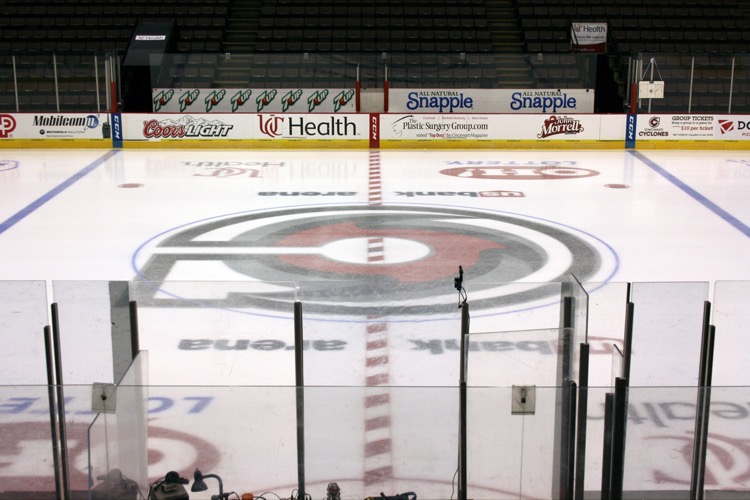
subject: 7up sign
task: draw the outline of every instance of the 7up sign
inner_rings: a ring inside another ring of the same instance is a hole
[[[352,88],[309,89],[289,88],[285,89],[271,88],[260,89],[238,88],[186,89],[154,88],[152,94],[153,112],[172,113],[204,112],[209,113],[240,113],[244,112],[277,113],[290,112],[321,113],[355,112],[356,91]]]

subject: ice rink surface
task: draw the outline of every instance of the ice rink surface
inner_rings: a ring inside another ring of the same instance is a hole
[[[68,312],[62,323],[66,384],[88,384],[111,377],[111,348],[86,310],[99,310],[98,297],[87,296],[111,280],[132,281],[141,321],[141,347],[148,351],[152,425],[161,432],[148,444],[161,450],[148,471],[153,480],[169,470],[213,469],[237,483],[244,473],[235,458],[245,449],[279,448],[278,456],[256,461],[264,484],[237,484],[237,489],[279,488],[294,484],[294,411],[278,415],[281,431],[268,432],[239,417],[236,429],[219,428],[219,417],[257,404],[265,416],[278,404],[294,406],[293,396],[264,386],[294,386],[290,302],[297,298],[305,304],[306,384],[321,391],[319,403],[311,393],[309,451],[320,459],[326,450],[325,425],[342,418],[336,452],[313,463],[308,477],[324,491],[326,481],[341,477],[342,497],[361,498],[381,492],[368,489],[368,470],[391,470],[386,495],[421,487],[420,498],[448,498],[455,464],[453,411],[458,368],[458,308],[454,280],[461,265],[472,314],[472,374],[490,385],[554,385],[558,289],[547,285],[575,277],[585,284],[597,313],[591,316],[592,385],[608,386],[612,371],[612,343],[620,342],[624,283],[682,283],[673,325],[697,311],[682,308],[712,300],[717,282],[750,279],[750,153],[739,151],[137,151],[4,150],[0,158],[0,281],[45,281],[50,300],[75,303],[79,315]],[[533,440],[509,443],[503,456],[484,457],[473,465],[474,498],[544,498],[547,486],[496,476],[494,465],[534,447]],[[669,360],[693,356],[700,343],[677,336],[643,345],[639,352],[664,350],[654,358],[641,357],[640,382],[656,387],[696,376],[693,364],[677,365]],[[634,487],[683,484],[685,469],[660,465],[662,451],[655,450],[630,476]],[[36,367],[10,349],[4,350],[3,377],[12,384],[44,384]],[[630,401],[648,425],[632,426],[634,436],[669,419],[669,411],[653,401],[683,401],[683,394]],[[747,487],[748,453],[713,479],[718,484]],[[675,298],[668,284],[638,289],[650,302]],[[501,375],[493,374],[487,352],[514,350]],[[368,391],[388,386],[388,407],[368,407]],[[340,386],[341,414],[324,403],[323,388]],[[739,353],[726,363],[728,373],[747,368],[747,355]],[[445,439],[445,452],[414,453],[426,442]],[[368,438],[368,422],[386,417],[389,424]],[[86,395],[69,404],[86,421]],[[671,449],[678,447],[681,429],[660,440]],[[538,461],[531,452],[521,460],[528,476]],[[42,421],[44,412],[31,409],[17,417]],[[252,442],[231,442],[238,430],[254,436]],[[373,452],[372,442],[389,442],[387,453]],[[596,460],[592,459],[591,489],[596,488]],[[85,470],[82,449],[75,470]],[[505,431],[523,435],[516,422]],[[190,433],[201,443],[179,441]],[[415,435],[420,421],[432,423]],[[512,488],[482,487],[507,482]],[[475,439],[504,439],[489,433]]]

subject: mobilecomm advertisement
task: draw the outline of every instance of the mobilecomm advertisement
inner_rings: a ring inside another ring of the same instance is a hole
[[[279,113],[286,112],[309,113],[351,113],[356,111],[355,90],[338,88],[324,89],[255,89],[239,88],[189,89],[157,88],[152,90],[152,99],[153,111],[159,113],[249,113],[268,112]]]
[[[501,142],[518,143],[532,143],[536,147],[544,147],[545,143],[555,143],[554,147],[566,147],[564,143],[569,143],[573,147],[581,147],[582,143],[588,142],[597,143],[601,140],[601,117],[597,115],[582,115],[572,116],[561,114],[517,116],[511,119],[507,116],[499,115],[403,114],[380,115],[380,147],[402,147],[411,143],[421,143],[433,141],[438,144],[442,141],[449,147],[455,147],[455,141],[471,143],[478,147],[495,147]]]
[[[478,113],[593,113],[594,107],[595,93],[593,89],[524,89],[412,89],[390,89],[389,94],[389,112],[400,113],[453,113],[457,114]]]
[[[607,23],[597,23],[571,22],[571,52],[586,53],[606,53],[607,29]]]
[[[289,147],[297,144],[303,147],[360,147],[365,148],[369,146],[369,114],[286,114],[262,113],[244,114],[205,115],[179,114],[128,114],[122,116],[125,146],[139,147],[158,144],[167,147],[195,147],[201,144],[205,147],[245,147],[252,145],[259,147]]]
[[[45,141],[44,146],[53,146],[68,142],[73,147],[104,147],[111,146],[111,128],[108,114],[72,113],[24,113],[6,114],[0,113],[0,147],[38,147],[40,141]]]

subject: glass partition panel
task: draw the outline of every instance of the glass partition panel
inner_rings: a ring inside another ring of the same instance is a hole
[[[509,387],[516,385],[558,387],[562,385],[561,375],[566,368],[570,380],[571,361],[577,348],[574,329],[549,329],[538,330],[477,333],[468,334],[467,383],[470,387],[490,386],[495,387]]]
[[[612,356],[615,345],[622,349],[623,345],[626,305],[628,298],[628,283],[584,283],[584,288],[588,291],[590,299],[590,306],[588,310],[588,340],[590,345],[589,386],[593,387],[613,386],[612,371]]]
[[[70,384],[115,383],[113,375],[113,320],[111,311],[118,297],[110,297],[109,281],[53,281],[52,285],[53,299],[58,308],[63,375],[63,383]],[[124,302],[127,308],[127,298],[123,297]]]
[[[750,82],[750,54],[744,53],[738,53],[734,55],[734,72],[732,76],[732,80],[731,113],[736,114],[746,114],[750,113],[750,85],[747,84]]]
[[[13,386],[5,385],[0,387],[0,484],[0,492],[18,492],[32,496],[36,493],[43,498],[52,498],[55,491],[54,460],[49,405],[49,391],[47,385],[37,385]],[[4,364],[13,360],[9,358]]]
[[[622,351],[614,344],[612,353],[611,376],[611,387],[615,387],[617,378],[624,378],[624,355]]]
[[[149,407],[148,392],[148,353],[142,350],[135,359],[117,387],[113,398],[113,411],[99,413],[89,428],[88,436],[89,468],[91,472],[91,481],[92,491],[118,496],[127,493],[133,494],[140,492],[144,497],[149,488],[148,461],[142,457],[149,457],[147,411]],[[92,398],[96,397],[96,393],[92,393]],[[122,475],[122,481],[116,475]]]
[[[587,391],[588,395],[587,416],[586,426],[584,484],[585,498],[601,498],[603,463],[605,419],[605,402],[607,393],[614,393],[614,387],[590,387]]]
[[[14,78],[14,74],[13,57],[11,53],[0,53],[0,112],[16,112],[16,100]]]
[[[486,499],[531,498],[549,498],[551,483],[551,459],[553,452],[550,435],[553,431],[554,409],[547,408],[550,403],[554,408],[554,395],[537,388],[538,413],[534,415],[512,415],[512,387],[470,387],[467,392],[467,427],[468,475],[467,498]],[[527,445],[534,448],[535,461],[524,452]]]
[[[706,498],[722,498],[729,497],[721,492],[737,492],[732,498],[750,498],[750,476],[748,472],[748,463],[750,455],[750,408],[747,403],[750,399],[750,387],[715,387],[710,389],[709,430],[707,448],[705,486]]]
[[[573,300],[573,321],[572,326],[576,331],[576,337],[580,343],[588,343],[588,326],[589,304],[589,297],[586,290],[577,278],[571,275],[570,280],[564,285],[568,287],[569,293]]]
[[[458,463],[458,389],[449,387],[391,387],[385,388],[343,387],[314,387],[305,389],[305,421],[306,491],[314,498],[324,498],[327,484],[334,481],[340,486],[342,498],[356,498],[379,497],[380,491],[389,496],[413,491],[419,498],[449,498],[455,489],[454,477]]]
[[[105,66],[106,53],[78,52],[40,53],[26,52],[22,53],[0,55],[0,73],[2,77],[2,86],[0,86],[0,111],[15,112],[17,107],[19,112],[101,112],[108,108],[106,97]]]
[[[676,112],[687,113],[692,105],[692,110],[696,110],[697,99],[691,99],[691,78],[693,66],[693,55],[679,52],[672,53],[642,53],[637,55],[642,64],[638,80],[644,79],[648,81],[652,79],[652,69],[654,81],[664,81],[664,99],[638,99],[638,110],[643,113],[650,109],[652,113],[665,113]]]
[[[266,492],[272,492],[284,497],[297,486],[296,405],[295,387],[152,386],[148,387],[147,413],[148,419],[148,452],[135,456],[133,446],[125,450],[123,440],[140,439],[138,435],[132,436],[120,431],[115,439],[110,436],[108,451],[110,463],[114,463],[113,456],[133,465],[138,470],[147,470],[148,482],[152,485],[165,477],[168,472],[174,471],[192,483],[184,487],[189,492],[193,482],[193,472],[198,468],[204,475],[215,474],[222,479],[224,492],[252,492],[258,496]],[[332,434],[333,427],[325,427],[329,441],[325,453],[330,456],[331,450],[354,444],[345,439],[338,440],[338,429]],[[189,493],[191,498],[207,498],[218,493],[218,482],[206,479],[209,490],[204,493]],[[118,410],[116,423],[109,422],[106,428],[124,430],[120,418],[132,418],[128,415],[120,415]],[[140,395],[141,388],[133,387],[126,389]],[[342,396],[339,400],[343,409],[347,403]]]
[[[274,91],[278,89],[333,88],[353,89],[358,79],[363,89],[383,88],[386,78],[392,88],[459,88],[566,89],[592,89],[596,88],[597,58],[591,54],[550,53],[518,54],[498,54],[482,52],[419,51],[415,52],[378,52],[357,53],[337,52],[260,52],[247,54],[181,53],[154,56],[151,75],[152,89],[253,89]],[[249,111],[257,111],[256,99],[274,99],[267,94],[259,95],[248,94],[254,104]]]
[[[729,113],[730,92],[732,91],[733,63],[734,56],[730,54],[722,54],[713,53],[709,54],[695,54],[693,89],[693,102],[692,113]]]
[[[299,402],[294,387],[150,387],[147,403],[148,425],[148,453],[141,455],[140,467],[148,463],[148,481],[153,484],[172,470],[191,481],[194,469],[221,477],[225,492],[285,497],[298,486],[298,457],[303,457],[306,494],[323,498],[330,483],[338,484],[342,498],[364,498],[413,492],[420,498],[449,498],[455,494],[458,459],[458,389],[454,387],[312,387],[304,389],[304,455],[298,455],[296,406]],[[503,387],[472,387],[468,388],[468,497],[485,500],[518,498],[555,499],[553,466],[555,406],[560,391],[553,387],[537,387],[533,414],[512,414],[512,388]],[[636,387],[630,389],[624,468],[625,498],[688,498],[697,388]],[[742,409],[748,393],[747,387],[713,389],[706,488],[722,499],[719,491],[747,491],[745,447],[748,412]],[[610,388],[591,388],[589,394],[586,484],[587,497],[599,497],[601,479],[604,397]],[[123,454],[123,441],[134,437],[118,430],[120,415],[107,414],[106,428],[101,414],[90,431],[92,457],[111,467],[94,466],[92,474],[105,475]],[[207,481],[210,496],[218,493],[218,483]]]
[[[630,387],[628,391],[628,414],[625,449],[624,484],[625,498],[635,497],[642,492],[662,492],[664,498],[690,498],[691,464],[695,435],[696,403],[699,389],[692,387]]]
[[[151,282],[132,282],[130,296],[137,304],[141,348],[150,352],[149,375],[152,385],[294,385],[294,303],[296,299],[296,285],[289,282],[211,282],[164,281],[159,283]],[[183,265],[189,266],[192,261],[183,259]]]
[[[558,282],[542,283],[525,283],[519,282],[501,283],[468,282],[466,286],[471,314],[471,333],[486,331],[515,331],[560,328],[561,310],[562,284]]]
[[[708,296],[708,283],[699,282],[695,283],[684,282],[680,283],[634,283],[632,287],[631,299],[635,305],[632,348],[630,386],[697,386],[698,380],[704,302]]]
[[[729,113],[740,114],[750,112],[749,89],[745,84],[750,76],[750,56],[743,53],[685,53],[681,52],[661,53],[647,53],[638,54],[638,58],[642,63],[642,74],[638,76],[645,80],[664,81],[664,98],[639,100],[639,111],[644,112],[649,110],[653,113]]]
[[[218,54],[184,53],[159,55],[160,63],[152,66],[151,78],[153,89],[267,89],[274,92],[278,89],[317,88],[354,88],[359,66],[360,76],[364,81],[374,81],[379,68],[382,76],[384,63],[378,63],[374,53],[371,58],[364,54],[334,53],[283,53],[266,52],[243,54]],[[249,94],[252,105],[246,112],[259,112],[257,99],[264,99],[256,94]],[[269,102],[277,96],[264,95]]]
[[[496,446],[497,450],[486,449],[486,435],[482,451],[493,457],[494,468],[488,469],[472,462],[469,466],[473,478],[480,484],[492,484],[499,474],[499,464],[506,464],[502,490],[512,492],[521,487],[520,493],[534,497],[544,493],[549,498],[555,498],[558,486],[562,436],[567,429],[564,409],[570,401],[567,391],[555,390],[574,378],[575,366],[574,355],[578,350],[574,329],[552,329],[515,332],[476,333],[468,335],[467,382],[469,386],[469,410],[476,411],[482,407],[485,420],[469,421],[469,425],[487,426],[487,417],[492,417],[504,435],[510,446]],[[534,413],[530,415],[512,415],[510,410],[511,394],[506,394],[504,401],[493,401],[490,396],[479,397],[479,401],[473,401],[473,394],[483,387],[501,387],[508,388],[514,386],[533,386],[536,392]],[[469,446],[469,458],[482,457],[482,461],[487,461],[483,454],[476,454]],[[518,435],[525,437],[515,449],[512,444]],[[525,449],[533,450],[534,459],[524,453]],[[519,469],[506,466],[510,463],[519,463]],[[530,425],[529,434],[525,434],[523,425]],[[487,477],[480,476],[480,471],[486,471]]]
[[[303,327],[305,347],[305,385],[343,385],[442,386],[459,384],[459,341],[461,332],[460,311],[456,305],[456,297],[447,285],[444,292],[434,290],[422,284],[371,281],[367,282],[300,282],[299,296],[303,311]]]
[[[3,384],[47,384],[44,333],[44,327],[49,325],[46,283],[42,281],[0,281],[0,341],[5,352],[15,354],[6,357],[0,365],[0,378]]]
[[[713,364],[712,386],[750,386],[750,372],[747,368],[750,364],[750,341],[747,336],[750,329],[750,281],[717,281],[714,287],[714,300],[712,306],[712,318],[711,322],[716,328]]]

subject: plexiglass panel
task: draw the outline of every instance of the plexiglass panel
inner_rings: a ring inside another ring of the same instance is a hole
[[[460,309],[456,307],[454,294],[446,294],[444,306],[439,307],[440,298],[433,307],[420,297],[429,297],[430,291],[420,284],[375,282],[371,283],[351,282],[304,282],[300,284],[299,297],[302,304],[305,353],[305,385],[337,385],[444,386],[458,384],[459,368]]]
[[[0,366],[0,380],[5,384],[47,384],[45,356],[44,327],[49,324],[47,309],[47,294],[45,281],[0,281],[0,341],[5,352],[14,353],[13,357],[7,355]]]
[[[110,298],[109,282],[105,281],[52,281],[53,300],[57,305],[59,321],[61,353],[63,357],[63,383],[70,384],[115,383],[113,373],[113,357],[111,308],[114,305]]]
[[[750,498],[750,474],[748,474],[750,450],[750,408],[747,403],[750,399],[750,386],[742,387],[713,387],[710,392],[709,431],[707,445],[705,489],[711,495],[706,498],[723,498],[726,491],[738,492],[737,498]]]
[[[557,497],[561,450],[560,446],[564,408],[568,401],[565,392],[557,389],[572,380],[574,353],[578,348],[573,329],[551,329],[514,332],[477,333],[468,335],[467,382],[470,388],[468,397],[469,419],[469,469],[478,484],[493,484],[504,494],[549,498]],[[515,386],[534,386],[536,393],[534,411],[528,414],[511,414],[511,388]],[[496,443],[503,443],[503,446],[487,447],[487,435],[493,435]],[[523,452],[527,450],[535,450],[533,459]],[[487,390],[491,387],[505,390]]]
[[[750,386],[750,339],[747,334],[750,330],[750,281],[720,281],[715,283],[714,292],[714,300],[712,306],[712,323],[716,328],[716,336],[715,340],[712,385],[717,386]]]
[[[646,386],[697,386],[698,379],[704,303],[708,298],[708,283],[700,282],[694,283],[683,282],[679,283],[633,283],[631,298],[635,305],[631,363],[629,387]],[[657,367],[668,367],[668,369],[657,369]]]
[[[0,454],[2,461],[0,468],[0,492],[55,492],[54,473],[53,443],[50,420],[49,391],[47,386],[0,386]]]
[[[590,387],[612,385],[612,357],[615,344],[622,350],[623,344],[624,329],[628,287],[627,283],[584,283],[585,288],[589,294],[590,300],[589,304],[588,325],[590,352],[589,383]]]
[[[153,385],[294,385],[294,325],[293,314],[296,289],[295,284],[284,282],[148,282],[131,282],[131,299],[137,302],[141,348],[150,352],[149,376]]]
[[[148,353],[142,350],[133,361],[127,372],[123,377],[115,392],[113,410],[98,414],[88,431],[90,481],[93,491],[113,496],[148,492],[148,461],[142,457],[149,457],[147,411],[149,407],[148,391]],[[118,476],[122,476],[123,480],[118,480]],[[97,396],[92,393],[92,398]]]
[[[661,387],[635,388],[631,387],[628,391],[628,403],[629,407],[626,434],[624,480],[624,492],[662,491],[665,498],[690,498],[691,463],[695,437],[696,403],[699,389],[688,387]]]
[[[357,498],[378,497],[381,492],[390,495],[412,491],[419,497],[434,498],[450,498],[457,464],[458,422],[458,390],[454,388],[422,387],[359,388],[351,387],[314,387],[305,389],[305,406],[306,490],[314,497],[324,497],[327,483],[336,482],[341,489],[342,498]]]

